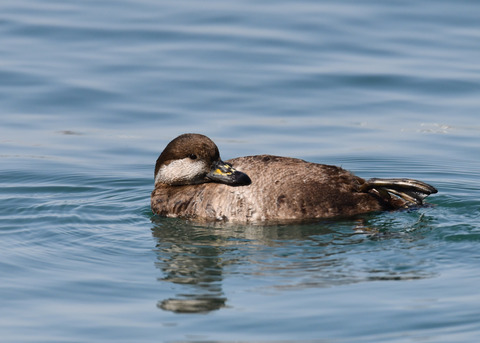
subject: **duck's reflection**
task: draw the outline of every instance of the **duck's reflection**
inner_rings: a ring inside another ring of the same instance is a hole
[[[163,225],[156,225],[152,234],[158,239],[157,250],[158,261],[155,265],[163,271],[164,276],[158,280],[171,282],[180,285],[184,285],[185,291],[172,298],[160,301],[158,305],[161,309],[182,313],[193,313],[211,311],[225,306],[225,298],[222,289],[222,269],[221,251],[215,243],[215,236],[201,236],[195,228],[180,221],[168,221]]]
[[[401,280],[422,278],[431,276],[421,261],[413,259],[409,267],[385,247],[372,245],[374,241],[387,237],[384,230],[372,240],[365,233],[366,226],[361,226],[363,234],[356,233],[355,229],[359,227],[359,222],[353,220],[310,224],[306,225],[281,225],[265,227],[245,226],[212,227],[197,225],[180,220],[159,218],[154,218],[153,235],[157,241],[157,258],[156,267],[163,272],[158,281],[170,283],[172,290],[168,293],[176,295],[159,301],[157,305],[160,309],[181,313],[198,313],[214,311],[227,306],[227,297],[223,289],[226,273],[239,273],[237,268],[228,268],[229,265],[246,266],[245,277],[263,278],[273,278],[278,281],[272,286],[281,289],[305,287],[326,287],[355,282],[373,280]],[[404,250],[407,256],[416,236],[408,235]],[[382,253],[392,260],[382,261]],[[401,234],[408,234],[404,229]],[[372,243],[365,243],[366,238]],[[397,267],[402,262],[402,269]]]
[[[227,260],[223,255],[230,250],[235,250],[238,245],[253,244],[259,244],[272,245],[278,239],[297,239],[309,234],[313,230],[318,233],[319,229],[307,226],[271,227],[267,229],[259,227],[216,227],[198,226],[179,220],[160,219],[156,218],[154,222],[153,235],[157,240],[157,258],[156,267],[162,270],[164,275],[158,281],[165,281],[184,286],[184,292],[179,292],[175,297],[159,301],[157,306],[162,309],[180,313],[195,313],[206,312],[219,309],[226,306],[226,298],[222,288],[224,265],[238,263],[231,253]],[[322,233],[326,233],[324,228]]]

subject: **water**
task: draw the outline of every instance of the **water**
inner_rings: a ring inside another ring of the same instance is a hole
[[[478,3],[467,1],[343,1],[250,1],[234,2],[214,1],[57,1],[7,0],[0,3],[0,252],[0,334],[3,342],[246,342],[275,341],[336,342],[477,342],[480,336],[479,253],[480,231],[479,141],[480,75],[480,28]],[[433,205],[419,210],[367,215],[360,220],[340,220],[288,226],[205,226],[152,216],[149,205],[155,159],[169,140],[186,131],[208,134],[219,146],[223,158],[265,153],[297,157],[320,163],[338,164],[362,177],[410,177],[429,182],[440,190],[428,200]]]

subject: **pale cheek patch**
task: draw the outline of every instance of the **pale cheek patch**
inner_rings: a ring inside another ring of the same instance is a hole
[[[162,166],[159,170],[156,176],[155,180],[155,184],[159,183],[174,184],[190,184],[199,182],[200,179],[203,179],[204,175],[208,172],[208,168],[203,161],[193,161],[189,158],[185,158],[180,160],[176,160],[167,165]]]

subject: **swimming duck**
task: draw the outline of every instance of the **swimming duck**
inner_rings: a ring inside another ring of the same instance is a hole
[[[221,160],[218,148],[212,140],[202,134],[183,134],[171,141],[157,159],[154,173],[155,186],[151,196],[151,207],[153,212],[161,216],[186,218],[195,221],[227,221],[240,223],[277,221],[292,221],[351,216],[376,211],[401,209],[414,205],[422,205],[425,197],[438,191],[435,188],[420,181],[409,179],[363,179],[337,166],[312,163],[300,159],[268,155],[260,155],[235,158],[225,162]]]

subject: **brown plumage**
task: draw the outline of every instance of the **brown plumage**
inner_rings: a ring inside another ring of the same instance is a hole
[[[414,204],[421,205],[425,197],[438,191],[433,187],[419,181],[408,179],[371,179],[367,181],[339,167],[307,162],[299,159],[267,155],[241,157],[230,160],[225,163],[220,160],[218,148],[208,137],[196,134],[186,134],[178,137],[169,143],[158,159],[155,170],[155,188],[151,196],[151,205],[153,212],[162,216],[186,218],[197,221],[224,221],[241,222],[296,221],[354,215],[376,211],[404,208]]]

